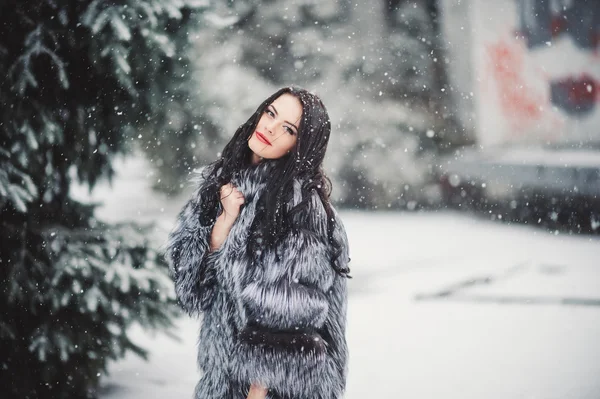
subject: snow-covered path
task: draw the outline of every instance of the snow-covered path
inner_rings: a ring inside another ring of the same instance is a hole
[[[351,356],[346,399],[371,398],[544,399],[600,399],[600,253],[600,239],[584,236],[557,235],[524,226],[507,226],[453,213],[434,213],[424,214],[341,212],[349,235],[354,279],[349,281],[350,295],[347,333]],[[153,336],[139,330],[131,332],[139,344],[152,349],[149,363],[132,356],[110,366],[110,375],[103,378],[102,399],[190,398],[199,375],[195,363],[198,320],[183,318],[177,322],[181,343],[160,334]],[[185,198],[170,201],[149,194],[143,161],[137,159],[120,170],[127,171],[117,179],[109,198],[107,188],[99,187],[93,198],[107,200],[97,216],[113,220],[132,218],[143,221],[154,220],[158,225],[157,234],[165,236]]]

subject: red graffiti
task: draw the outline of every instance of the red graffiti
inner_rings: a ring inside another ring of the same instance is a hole
[[[525,50],[517,43],[510,43],[503,41],[491,45],[487,48],[489,65],[493,77],[499,94],[500,105],[504,113],[515,127],[523,127],[541,118],[543,113],[541,105],[547,104],[547,99],[541,94],[534,92],[523,76],[525,68],[524,62]]]

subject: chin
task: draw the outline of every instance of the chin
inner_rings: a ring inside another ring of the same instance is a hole
[[[265,144],[261,142],[257,139],[253,137],[252,137],[250,141],[248,142],[248,146],[254,154],[263,158],[269,158],[268,154],[271,147],[267,147],[265,150]]]

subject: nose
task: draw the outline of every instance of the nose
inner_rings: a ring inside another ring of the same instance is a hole
[[[265,130],[271,135],[273,135],[276,129],[276,122],[274,121],[270,121],[272,122],[267,122],[265,126]]]

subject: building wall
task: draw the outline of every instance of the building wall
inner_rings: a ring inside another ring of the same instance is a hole
[[[470,0],[439,0],[440,20],[440,26],[442,37],[441,43],[445,52],[445,65],[450,85],[450,95],[455,108],[456,117],[470,134],[475,131],[475,108],[473,99],[474,81],[474,67],[472,59],[473,41],[470,12]]]
[[[443,15],[446,25],[462,25],[467,14],[470,28],[467,34],[471,39],[459,38],[470,46],[465,50],[457,43],[448,48],[455,49],[448,55],[453,59],[470,58],[473,75],[473,84],[460,77],[454,83],[473,89],[473,104],[475,112],[475,129],[478,143],[485,147],[510,143],[585,143],[600,142],[600,1],[590,0],[441,0],[442,4],[447,3],[458,4],[467,11],[460,15],[450,12]],[[445,9],[453,9],[446,4]]]

